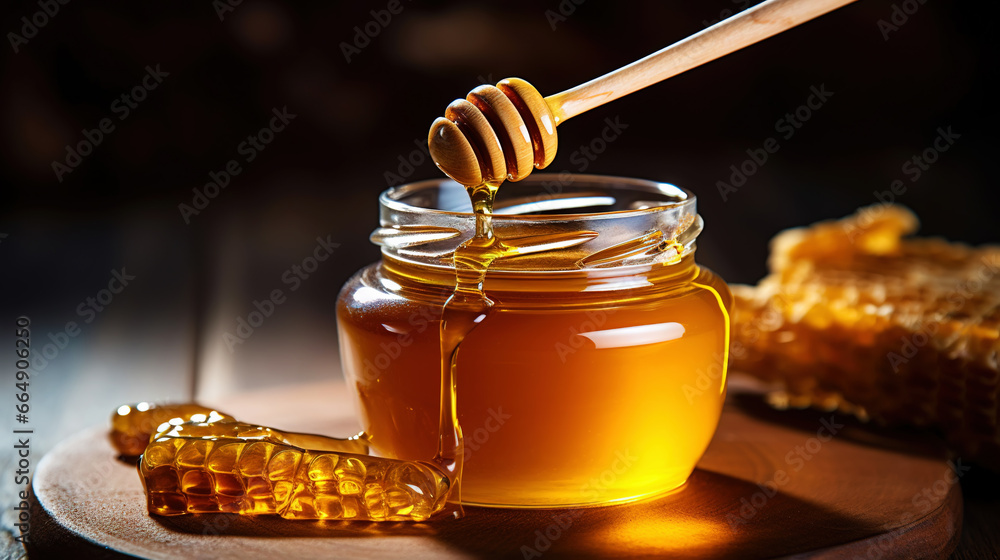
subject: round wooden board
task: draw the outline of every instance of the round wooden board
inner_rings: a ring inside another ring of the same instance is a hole
[[[468,558],[472,557],[559,558],[666,556],[677,558],[756,558],[793,555],[826,558],[946,557],[957,545],[962,515],[961,493],[947,461],[936,450],[886,449],[887,441],[844,417],[805,412],[771,414],[755,397],[733,391],[712,444],[689,481],[680,491],[660,498],[628,505],[574,510],[518,510],[466,508],[466,517],[420,524],[288,521],[276,518],[211,515],[158,518],[147,515],[142,487],[134,466],[118,460],[107,441],[105,427],[88,429],[62,443],[42,460],[33,480],[34,508],[29,554],[44,557],[232,558],[283,557],[306,558]],[[240,418],[294,430],[347,434],[356,430],[345,387],[339,382],[274,390],[214,404]],[[827,432],[832,424],[836,434],[825,442]]]

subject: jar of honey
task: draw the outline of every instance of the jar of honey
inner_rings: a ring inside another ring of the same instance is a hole
[[[695,240],[702,227],[694,195],[673,185],[636,179],[566,174],[533,176],[501,186],[492,217],[493,232],[512,251],[489,265],[481,289],[492,304],[460,343],[456,360],[457,414],[464,436],[463,504],[501,507],[573,507],[626,502],[671,491],[683,485],[713,437],[725,397],[731,294],[722,279],[695,263]],[[371,237],[382,249],[382,260],[359,271],[342,289],[337,309],[341,352],[346,380],[356,396],[361,423],[375,451],[384,456],[410,460],[430,459],[438,451],[441,396],[441,347],[439,330],[443,305],[456,288],[453,252],[476,229],[468,196],[463,186],[443,178],[388,189],[380,196],[380,226]]]

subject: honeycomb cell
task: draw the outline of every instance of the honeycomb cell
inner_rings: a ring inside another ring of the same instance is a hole
[[[267,466],[267,478],[272,481],[289,481],[293,479],[299,463],[302,457],[301,451],[286,449],[273,455]]]
[[[197,468],[205,466],[209,452],[211,451],[214,442],[206,440],[194,440],[187,442],[178,450],[175,461],[177,465],[190,468]]]
[[[236,464],[241,451],[245,445],[243,444],[228,444],[219,446],[209,454],[208,465],[209,470],[216,473],[232,473],[238,468]]]

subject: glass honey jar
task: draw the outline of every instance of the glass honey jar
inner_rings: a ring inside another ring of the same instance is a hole
[[[695,263],[695,240],[703,225],[692,193],[669,184],[636,179],[566,174],[535,174],[500,188],[491,222],[496,236],[514,251],[489,265],[481,289],[493,304],[459,345],[456,365],[457,413],[465,437],[462,500],[464,504],[505,507],[574,507],[627,502],[671,491],[683,485],[708,445],[719,421],[726,390],[731,294],[721,278]],[[344,374],[358,404],[360,421],[376,453],[411,461],[433,457],[438,448],[441,395],[440,322],[444,303],[456,288],[453,252],[476,229],[468,196],[463,186],[443,178],[391,188],[380,196],[380,226],[371,237],[381,247],[382,259],[356,273],[340,291],[337,313]]]

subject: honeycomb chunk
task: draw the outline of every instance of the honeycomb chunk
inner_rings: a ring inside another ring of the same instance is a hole
[[[960,456],[1000,470],[1000,427],[997,420],[1000,383],[1000,246],[973,247],[932,238],[904,238],[917,229],[917,218],[903,207],[877,204],[844,219],[781,232],[773,239],[768,274],[756,287],[732,286],[735,299],[731,355],[733,367],[784,388],[773,400],[778,405],[838,408],[883,424],[925,427],[940,432]]]
[[[123,456],[136,457],[143,453],[149,443],[152,436],[166,427],[165,424],[177,424],[194,421],[203,422],[212,422],[220,420],[235,420],[230,416],[213,409],[195,403],[177,404],[159,404],[142,402],[120,406],[111,416],[111,430],[109,436],[113,447]]]
[[[275,514],[288,519],[344,519],[378,521],[423,521],[445,508],[451,484],[446,474],[433,463],[388,459],[366,455],[367,445],[362,442],[283,432],[237,421],[194,422],[168,426],[166,430],[155,435],[140,460],[138,468],[146,493],[149,513],[166,516],[199,513]],[[326,442],[328,449],[316,450],[295,446],[298,441]]]

